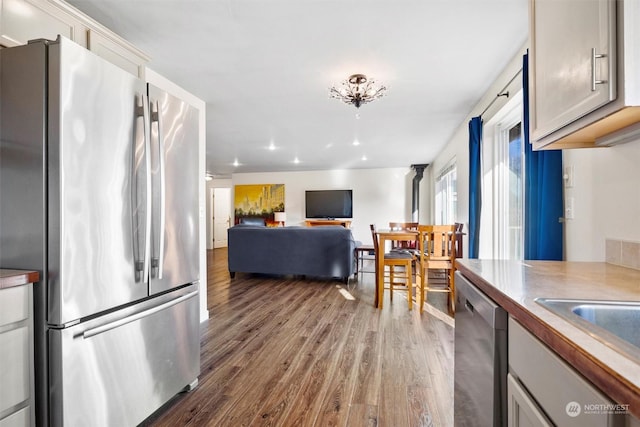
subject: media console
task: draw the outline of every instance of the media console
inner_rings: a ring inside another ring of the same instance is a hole
[[[320,219],[316,220],[306,220],[306,226],[310,227],[328,225],[338,225],[342,226],[346,228],[350,228],[351,226],[351,220],[323,220]]]

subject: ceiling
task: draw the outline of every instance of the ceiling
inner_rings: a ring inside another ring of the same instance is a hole
[[[186,0],[68,0],[73,5],[153,57],[148,66],[207,102],[207,173],[221,177],[234,173],[357,168],[399,167],[432,162],[501,71],[528,39],[528,0]],[[328,89],[355,73],[365,73],[389,88],[385,97],[357,108],[328,97]]]

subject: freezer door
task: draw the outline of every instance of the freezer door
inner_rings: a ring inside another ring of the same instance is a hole
[[[149,126],[143,115],[147,109],[145,84],[118,67],[107,62],[73,42],[63,38],[49,47],[48,216],[48,295],[49,323],[59,325],[140,299],[149,294],[143,269],[147,266],[149,221],[148,217],[150,180],[145,130]]]
[[[50,426],[136,426],[185,387],[196,382],[199,371],[199,318],[197,284],[186,287],[116,312],[68,328],[49,331],[50,348],[50,384],[57,385],[51,389],[51,411]]]
[[[149,95],[151,119],[151,161],[153,197],[152,220],[150,295],[199,280],[198,229],[198,137],[199,131],[198,111],[193,106],[149,84]]]

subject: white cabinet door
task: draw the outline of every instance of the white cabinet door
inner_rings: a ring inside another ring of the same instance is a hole
[[[531,66],[530,70],[532,78],[532,137],[536,140],[570,123],[616,98],[615,68],[616,64],[616,0],[532,0]]]
[[[32,3],[25,0],[0,0],[0,44],[8,47],[26,44],[29,40],[41,38],[55,40],[59,34],[72,40],[76,39],[78,23],[62,12],[55,13],[55,8],[41,2]]]
[[[10,47],[27,44],[28,40],[43,39],[56,40],[57,36],[61,35],[92,51],[98,55],[140,78],[144,78],[145,65],[149,59],[145,54],[119,37],[64,2],[60,0],[0,0],[0,46]]]
[[[507,380],[508,419],[507,427],[551,427],[553,425],[531,397],[526,392],[512,375],[508,373]]]
[[[88,30],[88,44],[87,48],[101,57],[127,71],[137,77],[144,78],[144,68],[146,60],[130,50],[121,43],[106,36],[94,30]]]

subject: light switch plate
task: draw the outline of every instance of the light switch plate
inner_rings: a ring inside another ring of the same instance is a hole
[[[573,187],[574,179],[574,166],[565,166],[563,172],[563,177],[565,188],[569,188]]]

